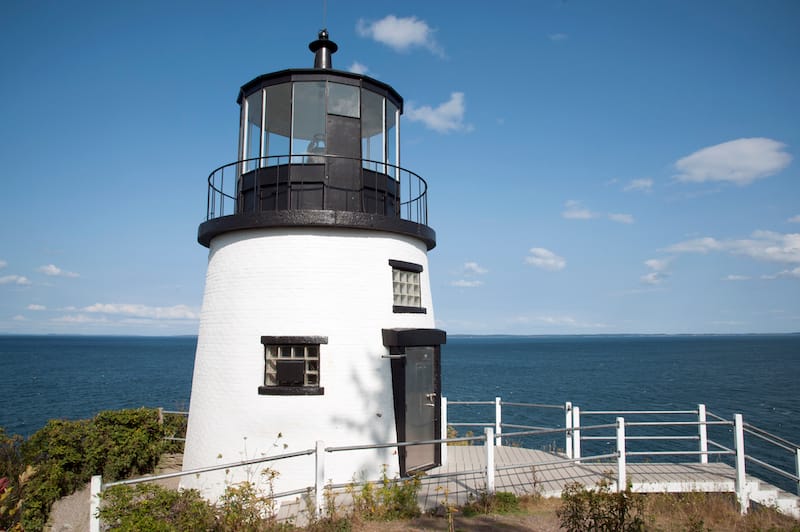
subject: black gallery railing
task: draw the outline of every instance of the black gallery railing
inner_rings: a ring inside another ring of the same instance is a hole
[[[427,226],[427,183],[421,176],[401,167],[377,161],[324,154],[274,156],[248,159],[227,164],[214,170],[208,178],[207,220],[234,214],[245,214],[266,211],[307,210],[328,210],[358,212],[399,218]]]

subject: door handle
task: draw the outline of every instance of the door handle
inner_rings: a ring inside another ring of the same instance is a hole
[[[436,406],[434,401],[437,394],[435,393],[429,393],[425,395],[428,402],[424,405],[430,407],[434,407]]]

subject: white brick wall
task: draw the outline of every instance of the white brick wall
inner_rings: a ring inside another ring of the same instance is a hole
[[[425,244],[409,237],[372,231],[320,228],[244,230],[222,235],[212,240],[195,364],[184,465],[186,469],[313,448],[316,440],[324,440],[328,446],[379,443],[396,440],[389,359],[380,358],[388,352],[382,343],[381,328],[434,328],[434,321]],[[263,382],[264,362],[260,336],[328,336],[328,344],[321,347],[321,384],[326,392],[319,396],[262,396],[256,391]],[[344,483],[355,477],[377,478],[384,463],[392,476],[399,470],[395,450],[382,450],[328,455],[328,478]],[[427,314],[393,314],[390,258],[422,265],[422,298]],[[209,498],[216,498],[227,484],[247,480],[259,482],[259,468],[239,468],[226,473],[183,477],[183,487],[201,489]],[[304,457],[273,463],[280,474],[274,489],[279,492],[312,485],[313,481],[313,457]]]

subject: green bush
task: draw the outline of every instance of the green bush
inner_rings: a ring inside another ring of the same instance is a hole
[[[413,518],[421,515],[417,498],[421,485],[421,479],[417,476],[402,480],[392,480],[388,478],[385,466],[379,485],[369,482],[362,484],[360,488],[354,483],[348,486],[347,490],[353,500],[353,517],[368,520],[387,520]]]
[[[25,530],[32,531],[41,530],[46,523],[52,503],[90,481],[91,475],[102,474],[106,482],[152,471],[163,449],[163,430],[159,424],[157,410],[141,408],[128,410],[100,412],[94,419],[74,421],[52,420],[22,444],[17,446],[17,455],[21,463],[33,466],[33,472],[26,484],[14,491],[22,502],[18,518]],[[8,444],[0,443],[3,455],[8,454]]]
[[[587,489],[581,484],[576,482],[566,486],[562,492],[562,506],[556,512],[559,518],[561,527],[571,532],[593,531],[608,532],[637,532],[645,530],[643,503],[641,496],[632,494],[629,486],[622,492],[611,492],[607,481],[598,484],[597,489]]]
[[[477,498],[467,503],[461,510],[462,514],[468,517],[480,514],[489,514],[496,513],[500,514],[516,512],[520,511],[520,505],[518,497],[514,493],[501,491],[493,494],[481,493]]]
[[[113,486],[104,491],[102,495],[104,502],[99,511],[100,518],[109,529],[122,532],[155,531],[196,531],[213,530],[217,527],[214,508],[195,490],[183,490],[177,491],[150,484],[139,484],[134,486]]]

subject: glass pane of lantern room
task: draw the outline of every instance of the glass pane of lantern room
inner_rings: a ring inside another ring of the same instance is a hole
[[[328,85],[328,113],[356,118],[360,118],[359,91],[358,87],[331,82]]]
[[[292,164],[300,164],[305,163],[309,154],[325,153],[325,82],[296,82],[294,85],[292,135],[291,146]]]
[[[247,162],[245,166],[245,171],[249,171],[258,167],[259,162],[257,158],[260,157],[262,113],[262,92],[259,91],[247,97],[246,145],[245,159],[255,159]]]
[[[291,83],[283,83],[266,88],[265,145],[262,152],[267,159],[267,165],[286,164],[289,153],[291,124]]]
[[[399,159],[398,132],[397,126],[399,115],[398,108],[388,100],[386,102],[386,119],[387,141],[387,163],[392,166],[387,167],[387,174],[399,180],[399,176],[395,167],[400,166]]]
[[[362,128],[362,151],[363,167],[376,171],[384,172],[382,165],[377,164],[384,162],[384,145],[383,140],[384,114],[383,105],[384,97],[366,90],[362,89],[362,118],[361,122]]]

